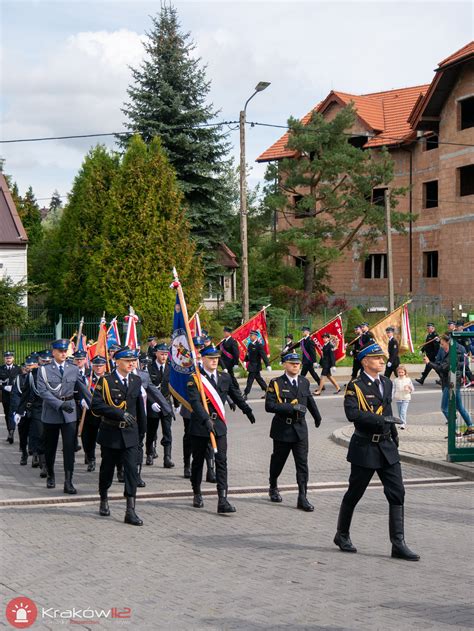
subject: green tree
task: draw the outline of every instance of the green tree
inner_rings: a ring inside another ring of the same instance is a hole
[[[228,242],[229,227],[236,191],[234,180],[231,176],[231,166],[227,158],[229,148],[226,136],[219,127],[212,125],[217,113],[207,101],[211,84],[206,78],[205,68],[195,54],[195,46],[190,39],[189,33],[182,32],[175,7],[162,6],[160,13],[152,19],[152,28],[144,45],[147,57],[138,69],[132,69],[133,83],[128,90],[130,101],[124,105],[123,111],[128,120],[125,125],[129,129],[140,134],[147,144],[156,136],[160,136],[170,162],[176,172],[179,185],[184,195],[184,203],[194,239],[204,262],[206,275],[210,281],[214,281],[220,270],[215,260],[215,251],[219,242]],[[120,141],[124,148],[130,141],[121,136]]]
[[[28,285],[26,282],[16,283],[8,276],[0,277],[0,335],[7,329],[20,327],[25,325],[27,320],[27,310],[23,303],[28,291]]]
[[[32,246],[41,241],[42,235],[41,214],[40,209],[33,191],[32,187],[30,186],[23,197],[18,197],[18,189],[15,191],[17,210],[28,237],[29,246]]]
[[[52,195],[49,206],[47,215],[43,222],[43,227],[46,225],[53,225],[58,224],[61,218],[63,210],[63,203],[59,192],[55,189]]]
[[[393,178],[393,163],[387,151],[383,149],[376,154],[352,146],[348,141],[347,132],[355,121],[356,115],[351,104],[337,113],[333,120],[327,121],[316,111],[305,126],[300,120],[289,118],[289,139],[286,147],[297,152],[298,158],[288,158],[270,166],[265,177],[270,182],[278,181],[278,190],[268,196],[267,203],[276,212],[283,213],[289,227],[279,234],[279,239],[288,245],[295,246],[299,255],[305,258],[304,279],[304,290],[310,293],[327,288],[326,283],[329,277],[329,266],[345,250],[356,243],[363,247],[383,234],[385,230],[385,216],[379,205],[372,204],[372,192],[374,188],[388,185]],[[402,231],[410,215],[396,211],[396,197],[402,190],[392,190],[392,228]],[[287,199],[295,195],[296,207],[290,207]],[[296,209],[299,216],[304,215],[304,220],[295,219]]]
[[[169,336],[176,292],[168,288],[172,279],[171,272],[173,265],[177,268],[191,310],[198,305],[202,286],[202,269],[200,261],[196,255],[182,204],[182,194],[178,188],[175,173],[170,165],[159,139],[155,138],[148,145],[136,135],[131,141],[110,188],[109,199],[102,217],[100,246],[92,252],[87,284],[90,293],[89,304],[97,310],[105,309],[109,313],[118,314],[128,312],[128,305],[132,305],[143,321],[142,332]]]

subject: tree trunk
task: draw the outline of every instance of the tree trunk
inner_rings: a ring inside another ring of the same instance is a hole
[[[311,294],[314,292],[315,265],[314,259],[311,257],[309,257],[306,264],[304,268],[304,291]]]

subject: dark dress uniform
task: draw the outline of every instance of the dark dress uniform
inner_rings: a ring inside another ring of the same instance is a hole
[[[151,408],[153,402],[151,399],[147,401],[147,415],[146,452],[147,456],[153,456],[154,450],[154,443],[157,438],[158,427],[161,421],[162,438],[160,442],[164,449],[164,464],[165,468],[172,468],[174,465],[171,460],[172,440],[172,422],[173,418],[172,413],[165,412],[161,409],[158,413]],[[169,383],[170,367],[168,362],[161,364],[154,360],[149,366],[148,371],[152,384],[159,388],[162,394],[169,403],[170,399]]]
[[[146,432],[146,415],[141,390],[141,378],[132,373],[127,376],[128,386],[124,385],[119,375],[115,370],[112,374],[101,377],[95,387],[92,399],[91,407],[92,413],[101,418],[97,441],[101,446],[101,454],[102,458],[99,477],[99,492],[102,498],[107,496],[107,491],[113,480],[114,469],[117,463],[123,462],[125,481],[124,496],[132,498],[136,496],[138,477],[137,465],[138,461],[138,447]],[[125,412],[130,413],[136,420],[132,426],[125,426],[124,417]]]
[[[37,388],[38,368],[35,368],[27,373],[23,382],[21,395],[14,411],[18,414],[23,417],[19,425],[20,443],[22,447],[22,429],[20,426],[25,419],[28,426],[27,432],[26,432],[29,450],[33,456],[32,467],[41,466],[41,477],[46,477],[45,459],[44,454],[43,425],[41,418],[42,414],[43,401],[38,392]],[[26,450],[26,442],[23,442],[24,447]]]
[[[423,351],[429,359],[430,363],[434,363],[440,349],[439,334],[435,331],[434,331],[427,334],[423,347]],[[421,376],[420,379],[415,380],[422,385],[433,368],[430,364],[426,364]]]
[[[91,472],[95,471],[96,463],[96,451],[97,438],[100,425],[100,417],[94,414],[90,409],[86,409],[81,437],[83,447],[87,466],[87,471]],[[90,379],[89,386],[92,396],[100,378],[93,371]]]
[[[13,434],[14,428],[11,422],[11,411],[10,407],[11,393],[15,379],[21,372],[19,365],[13,364],[10,366],[3,364],[0,368],[0,389],[5,418],[6,427],[8,432],[8,441],[13,443]]]
[[[400,364],[399,351],[399,344],[395,337],[391,337],[388,343],[388,360],[385,371],[384,376],[390,378],[392,374],[397,374],[396,371]]]
[[[27,372],[22,370],[14,381],[11,393],[10,402],[10,411],[12,418],[12,426],[15,425],[14,415],[19,414],[18,410],[28,376]],[[18,425],[19,443],[21,454],[20,465],[26,465],[28,457],[28,439],[30,427],[30,416],[26,414],[26,409],[25,414],[21,413],[22,418],[19,420]]]
[[[238,343],[232,336],[229,336],[223,340],[218,347],[221,352],[221,356],[219,361],[219,365],[228,372],[235,387],[239,389],[238,383],[233,371],[235,366],[238,366],[239,362],[240,354]]]
[[[361,338],[360,336],[354,340],[351,344],[348,344],[347,348],[350,349],[348,354],[353,357],[353,361],[351,379],[355,379],[358,375],[361,368],[361,365],[358,359],[358,354],[362,346]]]
[[[322,355],[320,360],[320,364],[322,369],[321,375],[326,377],[331,375],[331,368],[336,367],[336,362],[333,344],[329,341],[323,345],[322,350]]]
[[[307,336],[302,338],[300,343],[302,354],[302,365],[301,376],[305,376],[309,372],[317,384],[319,385],[320,379],[315,370],[313,364],[317,362],[316,345],[311,336]]]
[[[320,427],[321,417],[318,408],[310,392],[310,383],[307,378],[297,375],[291,379],[285,372],[282,376],[271,380],[267,390],[265,405],[265,411],[274,414],[271,425],[270,436],[273,440],[273,452],[271,457],[269,477],[270,485],[270,497],[272,498],[272,489],[278,493],[277,480],[283,469],[289,455],[292,451],[296,469],[296,478],[299,491],[298,506],[304,510],[313,510],[306,497],[309,474],[308,467],[308,430],[304,412],[295,410],[295,403],[306,407],[314,419],[316,427]],[[281,501],[280,497],[275,494],[273,501]]]
[[[263,391],[266,391],[267,385],[261,374],[262,364],[262,360],[266,366],[269,367],[269,362],[265,352],[264,347],[257,339],[255,342],[250,342],[248,346],[244,361],[248,363],[248,374],[247,383],[244,392],[244,396],[247,397],[251,390],[254,381],[255,379]]]
[[[217,487],[219,498],[218,511],[220,505],[229,505],[226,499],[228,487],[227,466],[227,425],[218,415],[216,410],[208,398],[208,405],[209,413],[207,413],[202,403],[201,395],[194,378],[188,381],[187,389],[189,402],[192,408],[189,424],[189,431],[192,453],[191,480],[194,496],[200,496],[203,467],[209,442],[210,432],[208,426],[210,420],[213,424],[217,447],[217,452],[215,456],[215,463],[217,483]],[[201,368],[201,373],[206,376],[216,390],[224,405],[230,399],[248,417],[251,422],[255,422],[250,406],[246,403],[239,389],[234,386],[228,373],[217,373],[217,382]],[[231,510],[225,510],[221,512],[234,512],[233,506]]]
[[[355,430],[350,442],[347,459],[351,464],[351,472],[349,480],[349,487],[343,498],[340,510],[335,542],[343,551],[356,552],[349,539],[349,530],[353,512],[357,504],[362,497],[375,471],[381,480],[386,498],[389,504],[389,516],[390,538],[392,542],[392,555],[401,558],[408,558],[408,553],[414,557],[408,560],[418,560],[419,557],[406,548],[404,540],[403,523],[403,509],[405,493],[398,450],[398,434],[395,423],[385,421],[385,417],[392,417],[392,381],[383,375],[375,380],[362,371],[360,377],[351,381],[347,386],[344,401],[344,408],[347,419],[354,424]]]

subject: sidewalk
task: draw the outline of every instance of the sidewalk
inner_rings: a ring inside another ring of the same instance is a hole
[[[468,480],[474,480],[474,462],[458,463],[446,462],[447,444],[447,427],[444,422],[444,416],[440,413],[434,413],[413,415],[406,430],[399,431],[400,441],[399,450],[401,461],[415,465],[426,466],[436,470],[456,475]],[[338,444],[348,447],[354,428],[352,424],[335,430],[330,436]]]

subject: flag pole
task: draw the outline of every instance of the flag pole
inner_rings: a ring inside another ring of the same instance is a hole
[[[182,312],[191,353],[193,359],[197,383],[198,389],[201,396],[202,403],[207,413],[209,412],[207,401],[202,383],[195,347],[192,338],[188,317],[187,308],[181,283],[180,283],[176,268],[173,266],[173,273],[174,281],[171,286],[177,291]],[[214,453],[217,453],[217,446],[214,433],[210,431],[210,440]]]
[[[370,327],[370,329],[371,329],[377,326],[384,320],[389,317],[398,310],[411,303],[412,301],[411,299],[399,305],[396,309],[395,309],[382,318]],[[345,345],[349,346],[355,342],[356,340],[360,338],[360,335],[359,335]]]

